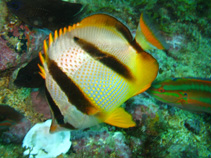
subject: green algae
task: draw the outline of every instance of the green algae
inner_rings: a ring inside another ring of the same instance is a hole
[[[22,156],[24,155],[22,154],[24,150],[23,149],[21,146],[22,145],[13,144],[5,145],[1,145],[0,143],[0,152],[1,158],[27,158],[26,156]]]
[[[24,113],[25,112],[22,106],[23,102],[30,96],[31,90],[30,88],[19,88],[21,89],[17,89],[13,91],[12,91],[8,89],[5,89],[0,92],[2,95],[0,102],[5,104],[9,105],[22,113]]]
[[[0,22],[1,26],[0,24],[0,29],[1,31],[6,23],[7,9],[6,4],[1,0],[0,1],[0,7],[1,13],[0,18]]]

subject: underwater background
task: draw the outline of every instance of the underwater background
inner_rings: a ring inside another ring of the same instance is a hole
[[[105,124],[101,124],[83,131],[71,131],[71,137],[72,145],[69,151],[65,154],[58,157],[118,157],[124,158],[131,157],[138,157],[142,158],[149,157],[168,158],[185,157],[196,158],[211,157],[211,117],[209,113],[201,113],[191,112],[174,107],[158,101],[146,93],[142,93],[128,100],[122,105],[132,116],[137,125],[136,127],[127,129],[119,128]],[[82,18],[95,13],[108,13],[113,16],[119,18],[134,34],[138,24],[140,15],[143,11],[148,14],[166,41],[169,45],[168,51],[156,50],[149,53],[158,60],[159,65],[159,73],[155,81],[177,77],[190,77],[207,79],[211,79],[211,1],[197,0],[171,0],[167,1],[163,0],[139,0],[141,1],[130,0],[126,1],[122,0],[111,1],[105,0],[69,0],[69,2],[75,2],[87,5],[86,11],[83,13]],[[5,119],[9,118],[10,112],[5,117],[1,112],[0,121],[0,157],[5,158],[16,158],[28,157],[23,155],[22,141],[25,135],[33,125],[51,118],[49,108],[43,96],[42,89],[34,88],[25,88],[14,84],[19,70],[37,56],[43,45],[43,40],[46,39],[50,31],[45,29],[38,29],[24,23],[7,8],[6,1],[0,0],[0,11],[1,9],[0,21],[0,104],[10,106],[24,116],[21,122],[8,122],[5,124]],[[33,67],[28,66],[31,68],[28,73],[33,72]],[[25,80],[20,80],[23,84],[27,84]]]

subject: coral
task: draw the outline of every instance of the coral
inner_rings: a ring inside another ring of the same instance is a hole
[[[24,138],[22,146],[27,150],[24,151],[24,155],[29,155],[29,158],[43,158],[56,157],[60,155],[60,154],[64,154],[68,151],[71,146],[70,135],[70,131],[61,131],[54,133],[50,133],[50,128],[52,120],[47,120],[46,122],[40,123],[35,124],[29,131]]]
[[[131,151],[129,147],[126,143],[126,140],[124,136],[121,132],[109,132],[106,128],[102,128],[97,131],[93,130],[85,131],[82,133],[76,132],[72,132],[72,150],[73,150],[75,154],[72,153],[70,156],[73,157],[117,157],[126,158],[131,157]]]

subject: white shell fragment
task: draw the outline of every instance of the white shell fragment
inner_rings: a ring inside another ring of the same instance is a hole
[[[38,123],[33,126],[26,135],[23,141],[22,147],[24,147],[27,149],[24,151],[24,155],[29,155],[29,158],[48,158],[55,157],[61,154],[65,154],[70,148],[71,146],[70,135],[70,131],[62,131],[53,133],[49,133],[49,131],[52,120],[48,120],[43,123]]]

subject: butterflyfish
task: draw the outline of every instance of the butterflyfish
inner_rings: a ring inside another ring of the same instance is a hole
[[[104,122],[111,125],[123,128],[133,127],[136,125],[130,114],[125,111],[120,105],[133,96],[143,92],[149,88],[152,82],[156,78],[158,71],[158,64],[155,58],[147,52],[143,48],[151,49],[155,48],[164,49],[165,44],[161,39],[157,39],[154,33],[150,32],[150,28],[145,21],[145,16],[143,13],[140,18],[140,23],[137,30],[135,39],[133,38],[128,28],[115,18],[109,15],[103,14],[96,14],[84,18],[81,22],[55,32],[53,37],[50,33],[48,43],[44,40],[44,55],[39,54],[42,64],[40,67],[40,74],[45,79],[46,91],[46,95],[53,114],[53,121],[50,131],[56,131],[63,128],[74,129],[84,129],[98,124]]]
[[[192,78],[175,78],[173,79],[169,79],[162,81],[157,82],[153,82],[151,87],[147,90],[147,92],[158,100],[167,104],[174,106],[191,111],[211,113],[211,80]]]
[[[49,29],[53,31],[62,27],[64,27],[79,21],[82,15],[85,11],[86,9],[86,5],[83,5],[79,3],[74,3],[66,2],[62,0],[11,0],[7,2],[7,6],[12,13],[14,14],[21,20],[25,23],[31,26],[39,28],[45,28]]]

